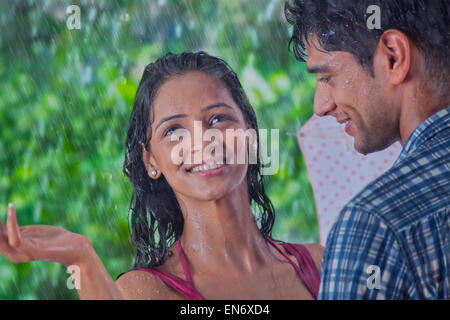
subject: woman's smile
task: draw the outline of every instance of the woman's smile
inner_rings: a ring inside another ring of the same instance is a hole
[[[212,159],[208,161],[203,161],[202,163],[193,165],[186,169],[185,169],[188,173],[193,174],[197,176],[206,177],[215,176],[220,174],[224,172],[224,171],[228,165],[226,164],[227,162],[223,159]]]
[[[208,164],[199,165],[188,171],[189,173],[202,177],[207,177],[216,176],[223,173],[228,165],[221,163],[223,164],[213,162]]]

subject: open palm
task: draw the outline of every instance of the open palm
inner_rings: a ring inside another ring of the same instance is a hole
[[[43,261],[58,262],[67,266],[72,264],[76,264],[82,257],[88,242],[86,238],[82,235],[73,233],[62,228],[46,225],[42,225],[18,226],[16,213],[14,207],[9,206],[6,227],[0,222],[0,254],[5,256],[8,260],[14,263],[33,261]]]

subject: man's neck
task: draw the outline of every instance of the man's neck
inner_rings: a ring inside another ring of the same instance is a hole
[[[416,85],[416,86],[410,88],[405,91],[403,102],[401,107],[400,122],[400,132],[401,144],[404,145],[414,130],[422,123],[432,115],[449,106],[450,102],[438,97],[425,86]]]

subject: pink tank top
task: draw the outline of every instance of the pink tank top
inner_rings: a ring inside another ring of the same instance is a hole
[[[320,282],[320,274],[309,252],[306,247],[300,244],[280,243],[285,250],[296,258],[298,264],[291,260],[287,254],[278,248],[272,239],[266,238],[269,243],[279,252],[280,252],[295,269],[297,273],[307,288],[315,298],[317,298]],[[176,244],[186,280],[163,271],[152,269],[136,269],[138,270],[147,271],[157,276],[166,284],[170,287],[184,296],[188,300],[203,300],[205,299],[195,288],[181,244],[177,239]]]

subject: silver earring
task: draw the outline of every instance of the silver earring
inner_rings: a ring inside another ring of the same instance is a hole
[[[151,173],[151,174],[154,178],[157,174],[156,170],[152,170]]]

